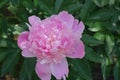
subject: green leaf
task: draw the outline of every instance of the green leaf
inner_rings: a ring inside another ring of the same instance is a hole
[[[51,6],[48,5],[45,1],[46,0],[39,0],[38,4],[39,2],[39,6],[43,11],[47,11],[45,12],[49,13],[49,15],[53,14],[53,10]]]
[[[108,77],[109,76],[111,75],[111,69],[114,68],[110,65],[113,64],[110,60],[111,60],[111,59],[105,56],[104,57],[102,61],[101,67],[102,71],[103,80],[106,80]]]
[[[69,5],[64,8],[64,10],[71,12],[73,12],[79,10],[82,6],[82,4],[78,2],[75,3],[70,5]]]
[[[33,75],[35,67],[35,63],[36,63],[34,58],[30,58],[32,59],[25,59],[23,64],[22,67],[22,68],[19,75],[19,80],[33,80],[34,76],[33,78],[34,75]]]
[[[38,4],[38,0],[34,0],[34,2],[35,8]]]
[[[6,57],[8,53],[6,52],[2,52],[0,49],[1,54],[0,52],[0,62],[4,60],[2,59],[6,59],[4,58]]]
[[[106,36],[106,50],[107,54],[110,54],[112,52],[114,45],[114,37],[111,33],[111,36],[110,34],[106,34],[105,38]]]
[[[75,73],[77,74],[82,78],[86,80],[92,80],[91,69],[90,71],[89,63],[84,59],[79,60],[81,59],[76,59],[69,61],[73,64],[70,65],[72,65],[72,69],[77,72]]]
[[[101,65],[102,72],[103,80],[106,80],[106,66],[105,62],[106,64],[105,58],[104,58]]]
[[[82,40],[85,44],[93,46],[95,46],[103,44],[103,42],[98,40],[87,34],[83,34]]]
[[[7,33],[8,24],[7,20],[3,17],[1,17],[0,20],[0,25],[1,23],[0,27],[0,31],[5,34]]]
[[[104,27],[109,31],[112,32],[116,32],[118,30],[117,25],[113,22],[103,22]],[[114,24],[115,24],[115,25],[114,26]]]
[[[96,5],[100,7],[102,7],[108,4],[109,2],[109,0],[93,0]]]
[[[82,19],[83,20],[87,17],[89,13],[95,6],[92,0],[85,0],[85,3],[82,7],[80,15],[79,15]]]
[[[87,22],[87,25],[90,26],[88,29],[93,32],[104,31],[105,29],[101,22],[97,22],[91,23],[92,22]]]
[[[15,53],[10,53],[9,55],[2,65],[1,72],[1,76],[3,76],[7,73],[11,72],[15,67],[15,66],[18,62],[19,58],[19,50],[15,51],[12,51]]]
[[[114,80],[120,80],[120,61],[117,61],[114,67]]]
[[[0,47],[7,47],[7,41],[4,39],[0,39]]]
[[[21,0],[10,0],[10,2],[11,2],[13,6],[18,6],[19,5]]]
[[[59,11],[61,6],[63,2],[63,0],[56,0],[55,3],[55,12],[58,13],[58,11]]]
[[[4,0],[0,1],[0,8],[4,6],[6,4],[8,4],[6,3],[10,0]]]
[[[116,4],[115,3],[115,0],[109,0],[109,4],[112,5]]]
[[[16,49],[6,48],[0,48],[0,62],[4,60],[8,55],[9,54],[14,53],[12,52]],[[6,52],[6,50],[7,50],[7,51]]]
[[[91,16],[89,16],[88,20],[101,20],[101,21],[105,20],[109,20],[117,13],[112,11],[113,10],[105,9],[101,9],[97,11],[92,13]]]
[[[67,78],[67,80],[83,80],[85,79],[80,76],[78,76],[80,75],[76,73],[78,72],[72,69],[74,68],[69,68],[69,74]]]
[[[29,9],[33,9],[34,7],[33,2],[30,0],[23,0],[22,3],[25,7]],[[32,6],[31,7],[31,5],[32,5]]]
[[[99,53],[98,55],[95,51],[94,52],[92,48],[86,46],[85,49],[86,55],[85,53],[85,58],[90,61],[96,62],[97,63],[101,63],[102,61],[102,57],[101,57]]]
[[[17,9],[17,13],[16,13],[19,18],[21,22],[25,22],[28,21],[28,13],[24,7],[22,5],[19,9],[18,11]]]
[[[94,38],[98,40],[103,41],[105,40],[105,33],[101,32],[98,32],[94,34]]]

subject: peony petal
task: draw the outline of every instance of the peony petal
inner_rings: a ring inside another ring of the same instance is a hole
[[[71,14],[67,14],[69,13],[65,11],[63,11],[59,13],[58,16],[57,16],[60,21],[66,25],[66,27],[70,28],[71,29],[73,24],[74,18]]]
[[[60,63],[51,63],[50,67],[51,69],[52,74],[58,79],[60,79],[64,77],[66,75],[67,76],[69,71],[68,68],[68,64],[66,59],[65,59]]]
[[[79,22],[76,18],[73,23],[72,30],[74,32],[75,32],[79,29],[78,22]]]
[[[35,57],[35,55],[30,52],[26,49],[22,51],[22,56],[27,57]]]
[[[74,48],[74,52],[71,54],[66,55],[71,58],[83,58],[85,54],[84,47],[84,45],[82,41],[77,41],[75,44]]]
[[[37,26],[39,22],[40,24],[41,20],[39,17],[38,17],[34,15],[32,16],[31,16],[28,18],[29,22],[32,26]]]
[[[81,35],[83,33],[85,26],[82,21],[78,24],[78,25],[80,29],[79,28]]]
[[[50,68],[49,64],[41,64],[40,61],[37,61],[37,63],[35,69],[35,70],[37,74],[41,80],[50,80],[51,79],[51,75]]]
[[[27,45],[26,45],[28,41],[28,38],[29,32],[25,31],[26,32],[23,32],[19,35],[17,45],[18,43],[18,45],[21,49],[25,49]]]
[[[72,30],[76,37],[81,38],[82,37],[82,33],[83,33],[85,27],[82,21],[78,24],[78,20],[75,19],[72,27]]]

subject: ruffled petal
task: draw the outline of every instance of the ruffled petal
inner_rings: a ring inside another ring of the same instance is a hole
[[[28,38],[29,32],[25,31],[26,32],[23,32],[19,35],[17,45],[18,43],[18,45],[21,49],[25,49],[27,46]]]
[[[78,26],[79,26],[80,33],[82,34],[84,30],[85,26],[82,21],[81,21]]]
[[[72,30],[74,32],[75,32],[79,29],[78,25],[78,21],[79,22],[76,18],[73,23]]]
[[[29,32],[25,31],[26,32],[23,32],[19,35],[17,45],[18,43],[18,45],[23,51],[22,50],[22,55],[25,57],[35,57],[32,53],[28,51],[30,47],[30,44],[28,40]]]
[[[74,50],[71,54],[66,55],[68,56],[66,57],[75,58],[83,58],[85,54],[84,47],[84,45],[82,41],[78,41],[75,43]]]
[[[66,59],[65,59],[60,63],[51,63],[50,68],[51,68],[51,72],[57,79],[61,79],[66,76],[67,76],[69,71],[68,68],[68,64]]]
[[[71,29],[73,24],[74,18],[71,14],[67,14],[69,13],[65,11],[63,11],[59,13],[57,17],[58,17],[58,18],[62,23],[66,25],[66,27],[70,28]]]
[[[50,80],[51,79],[51,75],[50,68],[49,64],[41,64],[39,60],[36,65],[35,70],[37,74],[41,80]]]
[[[35,55],[31,53],[31,52],[26,49],[22,51],[22,56],[27,57],[35,57]]]
[[[38,17],[34,15],[32,17],[31,15],[28,19],[30,24],[34,27],[38,25],[38,23],[42,22],[40,21],[42,20]]]
[[[78,24],[78,19],[77,21],[75,18],[74,23],[72,27],[72,30],[76,37],[81,38],[82,37],[82,33],[83,33],[85,27],[82,21]]]

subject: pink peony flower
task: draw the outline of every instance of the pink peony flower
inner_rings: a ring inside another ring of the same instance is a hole
[[[20,34],[18,38],[18,45],[22,50],[22,55],[26,57],[36,57],[37,59],[37,63],[35,69],[35,70],[37,74],[41,80],[50,80],[51,78],[51,74],[55,76],[57,80],[58,79],[62,79],[63,78],[65,80],[68,75],[69,71],[68,68],[68,64],[66,58],[66,57],[73,58],[83,58],[85,54],[84,49],[84,45],[82,41],[79,39],[82,37],[82,33],[84,29],[84,25],[83,22],[80,22],[72,16],[72,15],[65,11],[63,11],[58,14],[59,15],[54,15],[49,18],[42,20],[39,18],[35,16],[28,17],[30,25],[28,25],[29,27],[29,31],[25,31]]]

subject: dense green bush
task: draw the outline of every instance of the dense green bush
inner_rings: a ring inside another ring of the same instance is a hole
[[[27,18],[32,15],[36,15],[43,19],[59,12],[65,10],[72,14],[73,14],[73,16],[80,20],[82,20],[85,24],[85,30],[83,34],[82,41],[84,42],[85,46],[86,56],[82,59],[68,59],[70,72],[68,77],[67,80],[120,80],[120,0],[1,0],[0,3],[0,75],[2,76],[6,76],[4,75],[9,74],[13,76],[18,78],[18,80],[39,80],[35,73],[34,69],[36,60],[35,58],[25,58],[20,55],[21,51],[18,47],[16,43],[17,37],[18,36],[20,32],[27,30],[27,26],[24,24],[28,22]],[[54,77],[51,79],[54,80]]]

